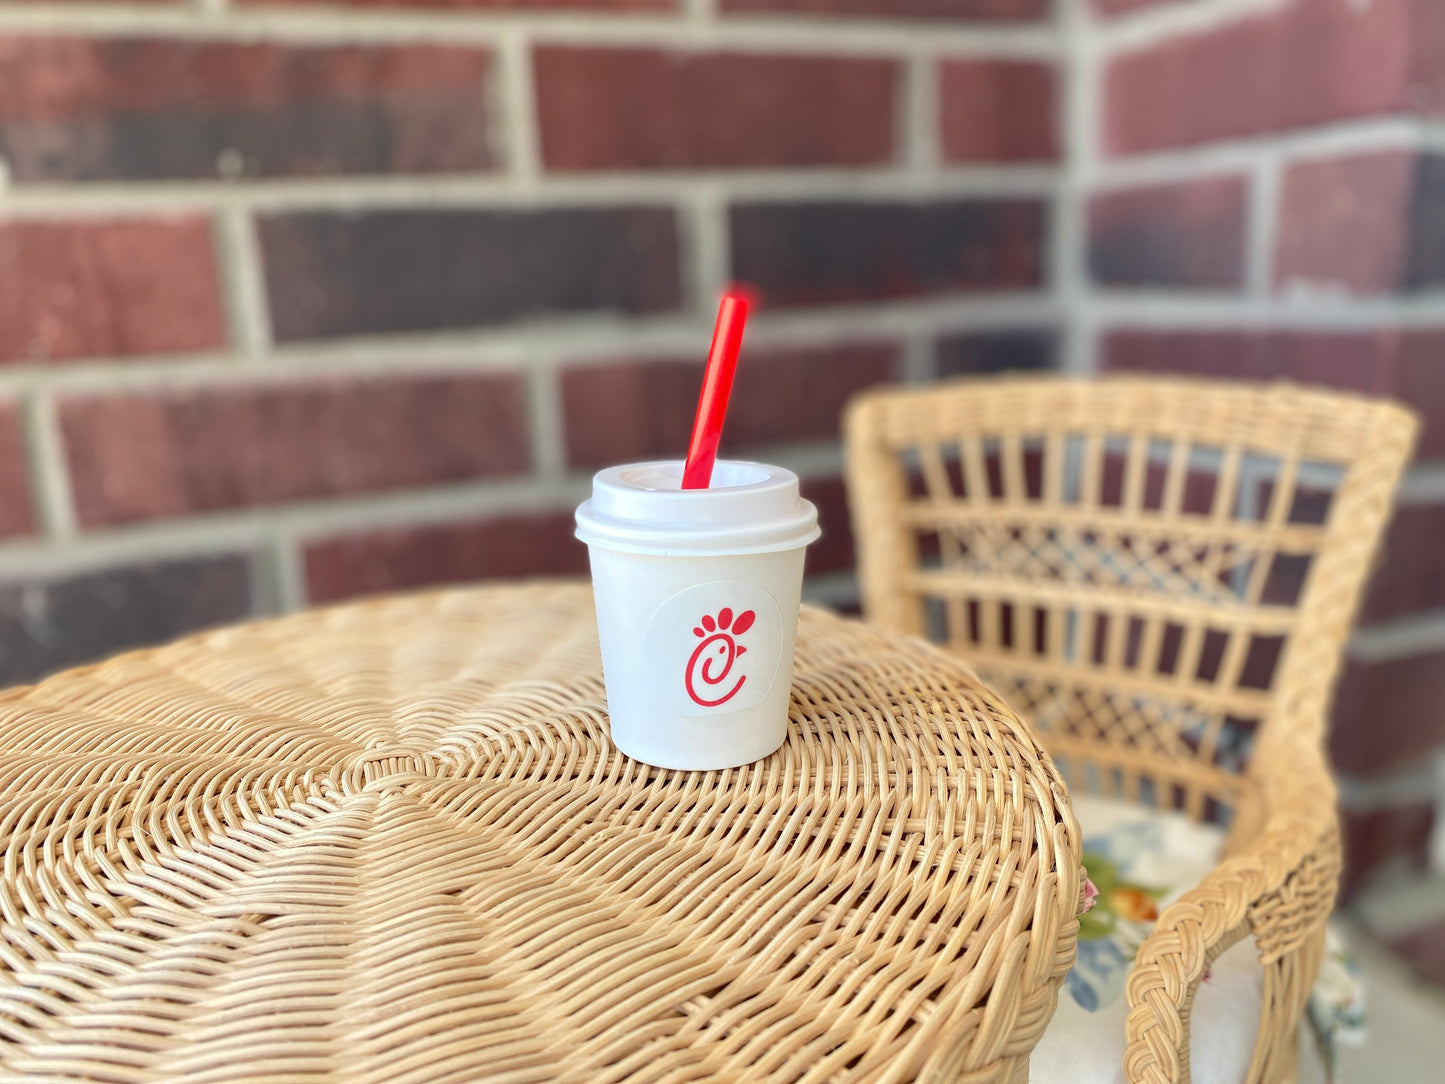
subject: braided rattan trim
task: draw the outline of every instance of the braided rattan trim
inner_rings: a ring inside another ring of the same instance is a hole
[[[1266,971],[1266,1004],[1249,1081],[1285,1080],[1293,1070],[1294,1030],[1318,962],[1340,864],[1334,792],[1320,749],[1332,688],[1362,585],[1413,441],[1415,421],[1394,404],[1324,390],[1169,379],[1002,378],[866,394],[848,417],[848,473],[866,614],[887,628],[938,633],[1007,695],[1063,763],[1104,789],[1203,815],[1220,806],[1237,813],[1228,857],[1211,876],[1163,914],[1130,976],[1125,1074],[1132,1083],[1188,1081],[1188,1007],[1209,961],[1232,941],[1252,933]],[[1266,684],[1250,678],[1258,648],[1273,641],[1279,653]],[[1302,515],[1321,486],[1330,490],[1326,514]],[[1294,576],[1295,598],[1279,598],[1282,570]]]
[[[801,617],[788,742],[779,752],[750,767],[714,773],[661,772],[625,758],[610,746],[590,594],[584,586],[545,584],[386,599],[220,631],[88,667],[0,697],[0,830],[0,1080],[379,1083],[457,1082],[1021,1080],[1072,960],[1081,892],[1078,834],[1059,775],[1018,720],[953,657],[811,609]]]

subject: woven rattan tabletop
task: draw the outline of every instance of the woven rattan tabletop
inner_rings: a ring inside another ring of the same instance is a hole
[[[75,671],[0,696],[0,1079],[35,1081],[471,1082],[1020,1080],[1073,958],[1080,844],[1061,781],[1025,728],[959,663],[925,646],[811,609],[802,615],[788,742],[750,767],[711,773],[663,772],[627,759],[610,747],[590,594],[584,585],[548,583],[388,598],[218,631]]]

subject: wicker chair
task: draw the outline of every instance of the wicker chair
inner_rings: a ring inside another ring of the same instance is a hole
[[[1229,824],[1225,857],[1210,876],[1163,911],[1128,974],[1124,1072],[1131,1083],[1189,1080],[1189,1017],[1198,983],[1219,952],[1252,933],[1264,972],[1263,1010],[1248,1081],[1292,1080],[1296,1068],[1298,1020],[1318,967],[1340,866],[1340,838],[1323,740],[1334,681],[1359,595],[1415,435],[1414,417],[1396,405],[1321,390],[1161,379],[1002,378],[867,393],[853,403],[847,417],[848,474],[865,615],[885,627],[942,641],[960,652],[1033,723],[1072,786]]]

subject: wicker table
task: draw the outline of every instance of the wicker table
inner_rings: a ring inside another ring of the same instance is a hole
[[[0,1080],[355,1082],[1021,1080],[1074,954],[1080,842],[1061,781],[1022,725],[959,664],[928,648],[813,610],[802,617],[789,742],[753,767],[709,774],[651,770],[610,748],[590,598],[585,586],[551,583],[391,598],[218,631],[75,671],[0,697]]]

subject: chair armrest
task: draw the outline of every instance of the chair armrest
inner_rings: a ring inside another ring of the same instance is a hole
[[[1333,907],[1338,880],[1340,844],[1333,785],[1318,747],[1306,740],[1275,742],[1275,748],[1255,752],[1262,769],[1253,772],[1269,804],[1262,833],[1224,861],[1196,887],[1167,907],[1140,949],[1126,986],[1129,1008],[1126,1024],[1125,1078],[1132,1084],[1186,1084],[1189,1080],[1189,1015],[1199,982],[1217,955],[1253,931],[1266,974],[1264,1011],[1249,1080],[1270,1079],[1262,1071],[1282,1058],[1292,1065],[1294,1030],[1318,965],[1326,918]]]

